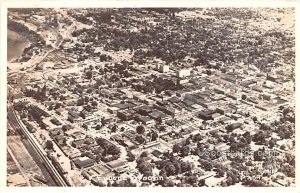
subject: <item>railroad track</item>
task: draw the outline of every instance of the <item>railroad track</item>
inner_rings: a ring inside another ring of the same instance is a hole
[[[43,149],[38,143],[37,141],[32,135],[25,127],[18,118],[15,111],[13,107],[9,107],[8,110],[8,120],[11,126],[20,134],[26,137],[35,151],[37,152],[41,159],[42,159],[43,163],[51,176],[58,186],[62,186],[64,187],[69,186],[69,184],[65,179],[63,176],[61,176],[52,163],[47,157],[46,154]]]

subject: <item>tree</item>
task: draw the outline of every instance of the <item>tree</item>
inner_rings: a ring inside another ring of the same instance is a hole
[[[94,141],[86,140],[85,139],[84,144],[85,144],[89,146],[90,145],[94,143]]]
[[[271,139],[269,142],[269,146],[271,149],[275,146],[276,142],[274,139]]]
[[[56,109],[57,109],[61,107],[61,103],[56,103],[55,107],[53,108]],[[63,100],[62,97],[64,96],[61,96],[61,100]]]
[[[244,133],[243,136],[246,140],[247,144],[250,144],[252,140],[252,139],[251,135],[249,131],[248,131]]]
[[[188,137],[185,141],[185,145],[187,145],[191,144],[191,141]]]
[[[219,177],[223,177],[225,174],[224,170],[219,168],[217,170],[217,176]]]
[[[229,144],[232,144],[236,142],[236,141],[234,136],[232,135],[231,134],[228,141],[231,143]]]
[[[92,107],[89,105],[87,105],[83,107],[84,110],[88,112],[91,112],[92,111]]]
[[[207,160],[203,160],[202,163],[201,162],[203,168],[207,171],[211,171],[213,167],[212,162],[211,162]]]
[[[62,130],[65,132],[71,129],[71,125],[67,124],[69,125],[64,125],[62,126]]]
[[[246,138],[242,136],[241,138],[240,136],[240,142],[246,144],[247,142]]]
[[[89,70],[89,71],[86,72],[86,78],[88,79],[92,79],[93,75],[93,72]]]
[[[195,184],[197,181],[197,176],[193,175],[188,177],[187,176],[186,182],[190,184],[191,185]]]
[[[42,122],[39,123],[39,124],[41,128],[41,129],[46,130],[47,129],[47,125]]]
[[[211,70],[206,70],[206,74],[210,76],[212,74]]]
[[[224,134],[223,137],[223,139],[226,143],[229,139],[229,135],[228,134]]]
[[[201,187],[205,185],[205,179],[200,179],[198,183],[198,186]]]
[[[226,184],[230,186],[231,185],[233,184],[233,181],[231,177],[229,176],[226,181]]]
[[[107,151],[108,154],[113,155],[120,155],[120,153],[121,153],[119,148],[117,146],[113,145],[109,146],[109,147]]]
[[[287,109],[286,107],[283,111],[283,115],[285,116],[292,111],[291,110],[291,109],[287,107]]]
[[[111,129],[111,132],[116,132],[118,128],[118,126],[117,125],[113,125]]]
[[[141,179],[145,179],[146,177],[146,181],[152,181],[147,178],[147,177],[151,176],[149,177],[153,176],[153,174],[152,170],[148,170],[144,172],[143,173],[143,178]]]
[[[149,162],[143,161],[139,164],[137,165],[139,166],[137,166],[141,174],[145,175],[146,174],[150,172],[152,173],[152,166]]]
[[[99,187],[105,187],[105,184],[104,183],[100,181],[98,184]]]
[[[158,133],[157,132],[153,132],[152,135],[151,141],[153,141],[157,140],[158,136]]]
[[[100,130],[101,128],[101,127],[98,123],[95,129],[96,130]]]
[[[186,146],[183,146],[180,150],[181,156],[183,157],[187,156],[190,152],[190,148],[187,144]]]
[[[181,148],[180,149],[179,143],[178,145],[177,143],[173,145],[173,153],[178,153],[179,152]]]
[[[253,119],[254,122],[258,122],[256,121],[258,120],[256,116],[254,116]]]
[[[286,175],[286,176],[294,178],[295,176],[295,167],[291,165],[287,164],[286,164],[282,166],[279,171],[280,171]]]
[[[181,162],[180,166],[181,170],[182,173],[186,172],[190,172],[192,169],[192,165],[188,162]]]
[[[286,150],[284,149],[286,148],[284,144],[280,146],[281,151],[282,150]]]
[[[176,174],[176,169],[174,165],[170,162],[168,162],[165,167],[166,175],[168,176],[172,176]]]
[[[171,180],[167,179],[164,184],[164,187],[173,187],[174,186],[174,182]]]
[[[101,117],[101,124],[103,127],[106,123],[105,118],[103,117]]]
[[[82,110],[79,114],[79,116],[83,118],[84,120],[86,117],[84,110],[83,112]]]
[[[51,140],[47,140],[45,145],[46,149],[53,150],[53,142]]]
[[[107,141],[103,138],[96,138],[96,143],[103,148],[106,144],[107,146]]]
[[[246,100],[247,98],[247,97],[244,93],[241,98],[243,99],[241,100]]]
[[[264,132],[260,130],[260,131],[253,136],[253,141],[261,144],[265,144],[266,140],[266,132]]]
[[[180,161],[175,160],[173,161],[172,162],[172,163],[174,166],[178,174],[179,172],[179,174],[182,173],[181,166],[182,165],[178,162]]]
[[[136,159],[135,158],[134,154],[130,151],[128,151],[127,154],[128,158],[126,159],[130,162],[132,162]]]
[[[148,157],[148,153],[149,152],[145,151],[141,153],[140,157]]]
[[[141,144],[143,144],[147,141],[142,137],[144,136],[138,135],[136,137],[136,141],[140,143]]]
[[[246,185],[250,187],[266,187],[266,185],[263,181],[251,179],[245,179],[247,180],[243,183]]]
[[[91,104],[93,105],[91,106],[97,106],[98,105],[97,101],[93,101]]]
[[[77,106],[83,106],[84,104],[84,100],[85,99],[82,98],[78,99],[77,104]]]
[[[282,139],[286,138],[285,137],[285,133],[282,131],[281,130],[278,134],[278,136]]]
[[[137,126],[136,131],[138,134],[142,134],[146,131],[145,130],[144,126],[140,125],[138,126]]]
[[[255,151],[253,155],[254,157],[254,161],[262,161],[263,159],[263,154],[264,152],[260,149],[256,151]]]
[[[140,157],[136,159],[137,166],[143,162],[145,162],[145,158],[144,157]]]
[[[232,143],[230,146],[230,151],[235,152],[238,150],[238,146],[237,143]]]

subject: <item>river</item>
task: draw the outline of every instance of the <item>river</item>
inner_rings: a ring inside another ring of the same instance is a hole
[[[7,57],[8,61],[19,58],[22,54],[24,49],[29,46],[30,42],[24,37],[19,34],[16,32],[8,29],[7,34]]]

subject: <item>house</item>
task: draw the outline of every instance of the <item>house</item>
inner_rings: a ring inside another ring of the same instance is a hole
[[[90,180],[94,177],[96,176],[96,172],[90,169],[86,170],[83,170],[82,173],[83,177],[84,177],[89,180]]]
[[[84,127],[82,128],[85,128],[87,130],[91,129],[95,129],[97,125],[98,121],[98,119],[94,120],[89,120],[84,122],[82,126]]]
[[[107,163],[107,164],[110,168],[114,169],[119,167],[123,167],[126,166],[126,162],[119,160],[114,160]]]
[[[69,110],[68,113],[68,120],[73,123],[75,122],[79,122],[77,121],[81,120],[81,118],[78,113],[72,110]]]
[[[86,135],[84,133],[77,131],[73,133],[72,132],[71,137],[73,137],[76,141],[76,139],[80,139],[84,137]]]
[[[84,146],[94,144],[94,139],[90,137],[87,137],[87,138],[76,140],[73,141],[71,145],[76,148],[80,148]]]
[[[63,124],[55,117],[50,120],[53,124],[57,125],[58,126]]]
[[[233,131],[235,129],[241,128],[240,127],[244,124],[237,122],[236,123],[232,123],[232,124],[226,126],[227,131]]]
[[[59,115],[62,115],[65,111],[65,109],[63,108],[59,108],[54,111]]]
[[[60,162],[55,156],[51,156],[51,159],[54,166],[61,175],[67,174],[68,172],[64,169],[66,168],[63,168]]]
[[[156,141],[152,141],[147,143],[142,147],[145,149],[147,149],[153,147],[160,147],[160,142]]]
[[[177,103],[181,101],[178,97],[174,96],[174,97],[168,99],[168,101],[169,101],[174,104],[175,103]]]
[[[124,173],[127,169],[128,166],[126,162],[119,160],[114,160],[112,161],[107,163],[108,166],[113,169],[114,172],[118,174]]]
[[[143,106],[137,108],[138,113],[145,116],[150,115],[148,114],[152,112],[152,108],[151,107],[147,105],[143,105]]]
[[[189,81],[189,79],[187,78],[178,78],[177,80],[177,84],[181,85],[182,84],[188,83]]]
[[[56,135],[54,138],[55,142],[60,146],[64,146],[66,144],[66,140],[65,136],[60,135]]]
[[[44,117],[50,117],[50,114],[44,110],[37,106],[33,105],[31,105],[32,114],[38,116],[39,117],[43,116]]]
[[[121,119],[126,121],[131,120],[134,118],[135,111],[133,110],[122,110],[124,111],[119,111],[117,112],[117,116]]]
[[[225,89],[220,87],[221,86],[216,86],[214,89],[215,92],[219,94],[225,94]]]
[[[164,109],[164,112],[167,114],[173,116],[171,117],[175,117],[179,115],[180,113],[181,112],[176,109],[172,107],[168,106],[167,105]]]
[[[237,99],[240,98],[240,96],[238,94],[231,92],[227,93],[226,92],[226,96],[235,100],[239,100]]]
[[[64,133],[64,132],[61,127],[57,127],[57,128],[52,129],[49,133],[50,136],[63,135]]]
[[[224,115],[225,114],[230,113],[234,113],[237,111],[235,109],[230,107],[231,106],[224,106],[220,107],[217,107],[216,110],[217,112]]]
[[[109,113],[113,114],[117,114],[117,113],[119,109],[118,107],[114,106],[113,107],[109,107],[107,110]]]
[[[190,103],[192,102],[192,104],[196,104],[195,103],[200,105],[206,108],[208,107],[208,104],[206,103],[210,102],[206,99],[208,99],[205,95],[197,94],[186,94],[184,100],[185,103]],[[191,101],[191,102],[187,102],[190,101]]]
[[[94,165],[95,162],[96,161],[88,157],[80,157],[72,160],[77,167],[81,169],[89,167]]]
[[[102,119],[104,124],[108,124],[113,122],[115,119],[113,117],[109,116],[103,116]]]
[[[150,117],[144,116],[140,116],[136,118],[138,119],[137,120],[141,121],[142,123],[146,125],[153,124],[156,122],[154,120],[149,118]]]
[[[135,144],[128,140],[124,140],[123,143],[123,145],[129,149],[134,149],[135,148]]]
[[[162,112],[157,110],[153,110],[153,112],[148,115],[153,119],[157,121],[165,121],[169,116],[166,114]]]
[[[152,155],[153,155],[158,158],[161,158],[163,154],[163,152],[162,152],[157,149],[156,149],[152,151]]]
[[[207,109],[203,109],[205,110],[201,110],[198,114],[199,118],[203,119],[204,120],[213,120],[212,114],[216,112],[215,111]]]

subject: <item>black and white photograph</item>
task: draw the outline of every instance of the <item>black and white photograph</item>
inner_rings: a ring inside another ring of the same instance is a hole
[[[0,155],[6,157],[6,187],[200,187],[230,187],[296,187],[295,105],[296,45],[296,7],[249,7],[192,6],[168,7],[121,7],[117,6],[103,7],[43,7],[33,6],[29,7],[7,7],[6,23],[6,33],[7,46],[5,70],[7,79],[5,108],[7,113],[4,118],[6,129],[6,151]]]

